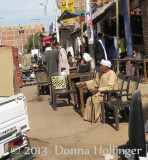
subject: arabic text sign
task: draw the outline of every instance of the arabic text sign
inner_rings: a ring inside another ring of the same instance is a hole
[[[74,0],[65,0],[67,1],[62,1],[61,4],[61,11],[62,13],[66,10],[70,12],[74,13],[75,9],[74,11]],[[70,23],[68,24],[72,23],[75,23],[75,18],[73,18],[69,19],[63,20],[64,23]]]

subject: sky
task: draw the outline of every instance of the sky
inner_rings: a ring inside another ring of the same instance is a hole
[[[49,25],[53,22],[51,21],[55,21],[54,6],[54,0],[0,0],[0,26],[4,26],[7,25],[11,26],[14,24],[16,25],[33,24],[41,22],[45,25],[44,6],[42,5],[38,5],[41,3],[45,5],[47,1],[47,25]],[[39,20],[30,20],[32,19],[41,19]],[[61,11],[58,11],[58,15],[60,12]]]

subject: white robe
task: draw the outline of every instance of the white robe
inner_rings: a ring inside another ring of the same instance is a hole
[[[58,69],[60,73],[61,71],[61,68],[65,68],[65,70],[61,72],[64,72],[68,75],[69,73],[69,68],[68,63],[67,56],[66,52],[64,48],[60,48],[59,51],[59,69]]]
[[[103,96],[104,96],[103,92],[105,91],[114,90],[118,89],[118,83],[116,73],[111,70],[110,69],[107,73],[103,73],[102,77],[99,79],[97,78],[93,80],[89,81],[86,82],[87,86],[89,90],[94,90],[92,89],[98,88],[99,90],[99,92],[98,92],[91,97],[90,96],[87,100],[86,106],[83,117],[84,120],[89,121],[96,122],[101,120],[101,106],[100,102],[103,101]],[[94,104],[93,111],[92,110],[92,103]]]

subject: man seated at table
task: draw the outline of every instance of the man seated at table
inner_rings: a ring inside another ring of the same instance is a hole
[[[126,64],[126,75],[129,76],[134,76],[135,72],[135,66],[134,61],[136,60],[140,60],[141,59],[141,55],[138,51],[138,49],[134,47],[133,50],[133,56],[129,58],[129,60]],[[125,59],[128,59],[128,57],[125,57]]]
[[[102,73],[102,75],[100,79],[98,78],[94,78],[96,79],[85,82],[80,83],[79,87],[81,87],[86,84],[89,90],[91,90],[93,96],[89,97],[87,100],[86,107],[84,112],[83,119],[87,121],[96,122],[101,120],[101,106],[100,102],[103,101],[103,92],[106,91],[118,89],[118,83],[116,74],[110,69],[111,67],[111,62],[108,60],[101,60],[100,65],[100,70]],[[93,105],[93,109],[92,107]]]
[[[77,67],[77,72],[76,73],[72,73],[72,74],[83,73],[89,72],[91,67],[90,62],[92,60],[91,56],[87,53],[85,53],[84,52],[83,57],[79,63]],[[82,81],[87,81],[88,79],[88,77],[83,78],[85,77],[81,78],[83,77],[79,78],[73,78],[74,83],[76,83]]]
[[[90,64],[91,59],[92,60],[91,56],[87,53],[85,53],[84,52],[83,57],[81,61],[78,65],[78,70],[77,71],[78,73],[82,73],[89,72],[91,67]]]

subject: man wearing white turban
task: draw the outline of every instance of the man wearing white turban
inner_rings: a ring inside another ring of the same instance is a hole
[[[102,76],[99,80],[99,78],[85,82],[80,83],[80,87],[81,87],[86,84],[89,90],[91,90],[93,96],[89,97],[87,100],[86,107],[84,112],[83,119],[87,121],[96,122],[101,120],[101,106],[100,102],[103,101],[103,96],[104,96],[103,92],[105,91],[114,90],[118,89],[118,83],[116,74],[110,69],[111,67],[111,62],[107,60],[101,60],[100,65],[100,71],[102,72]],[[92,108],[93,105],[93,110]]]
[[[80,73],[89,72],[91,67],[90,64],[91,59],[92,60],[91,56],[87,53],[84,53],[83,56],[83,58],[80,63],[78,67],[78,70],[76,70]]]

